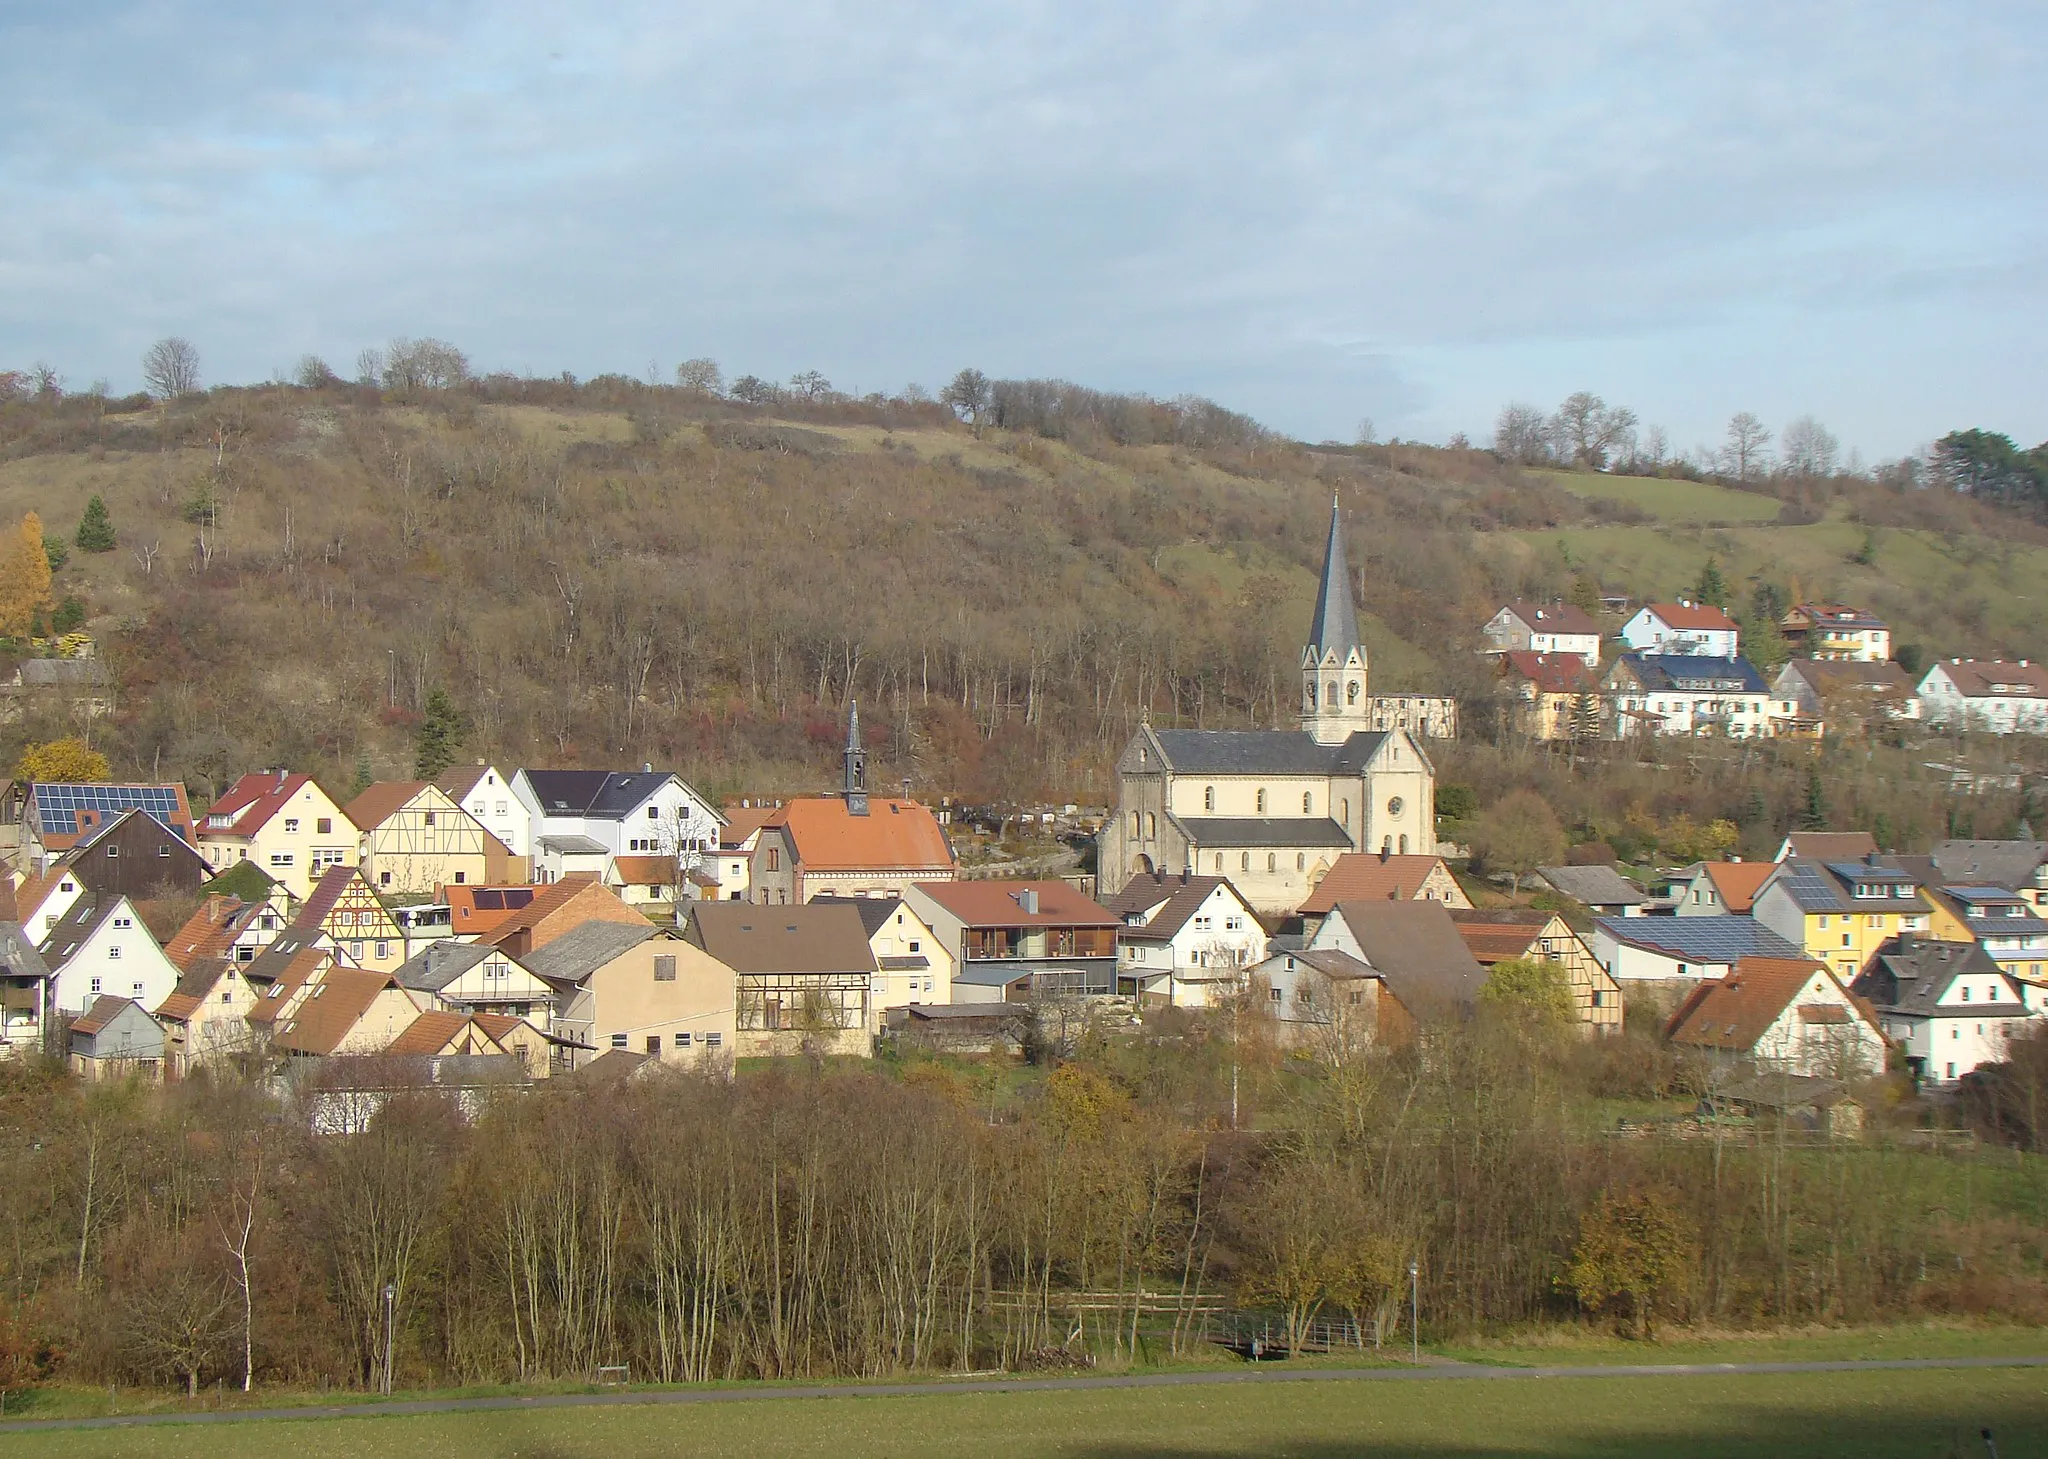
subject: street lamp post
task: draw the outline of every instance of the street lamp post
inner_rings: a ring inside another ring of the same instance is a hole
[[[1411,1360],[1419,1367],[1419,1262],[1411,1257],[1409,1272],[1411,1280]]]
[[[393,1366],[395,1347],[394,1313],[395,1295],[395,1285],[387,1282],[383,1289],[385,1328],[385,1346],[382,1389],[385,1396],[391,1396],[393,1389]]]

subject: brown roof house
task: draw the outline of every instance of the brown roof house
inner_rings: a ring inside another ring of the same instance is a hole
[[[233,1062],[253,1052],[258,1044],[248,1015],[258,1006],[258,989],[244,976],[244,965],[217,956],[189,961],[175,990],[155,1008],[155,1017],[164,1029],[166,1073],[176,1077],[202,1064]]]
[[[2025,659],[2013,661],[1952,659],[1937,662],[1921,680],[1917,691],[1924,719],[1933,726],[1999,734],[2048,734],[2048,667]]]
[[[315,928],[325,932],[353,965],[379,971],[393,971],[406,959],[406,944],[402,928],[357,866],[333,866],[321,875],[294,919],[293,927],[302,931]]]
[[[1673,1046],[1783,1074],[1848,1080],[1883,1072],[1887,1043],[1875,1017],[1823,963],[1801,958],[1745,957],[1725,978],[1701,982],[1688,996],[1666,1026],[1666,1038]]]
[[[1380,971],[1356,955],[1331,948],[1276,951],[1252,970],[1252,989],[1273,1021],[1277,1040],[1283,1047],[1305,1050],[1330,1063],[1340,1064],[1375,1045],[1400,1044],[1413,1036],[1416,1021],[1390,992]]]
[[[1510,652],[1501,656],[1502,685],[1518,701],[1521,731],[1532,738],[1545,741],[1601,738],[1608,718],[1597,673],[1581,656],[1567,653]]]
[[[433,782],[397,781],[372,784],[344,808],[348,817],[360,830],[360,863],[369,884],[382,894],[430,894],[439,886],[500,883],[510,879],[517,859],[491,831]]]
[[[1599,622],[1576,605],[1562,602],[1535,604],[1517,600],[1504,606],[1481,628],[1490,652],[1505,653],[1519,652],[1571,658],[1588,668],[1598,668],[1603,634]]]
[[[1157,1006],[1207,1007],[1245,986],[1249,970],[1266,956],[1268,937],[1256,913],[1225,876],[1139,874],[1103,904],[1124,920],[1117,933],[1118,991]]]
[[[1435,901],[1343,901],[1318,930],[1308,950],[1345,952],[1374,970],[1407,1015],[1418,1023],[1465,1016],[1471,1013],[1487,973],[1473,956],[1446,906]]]
[[[1743,915],[1750,912],[1757,892],[1778,868],[1775,862],[1722,861],[1695,863],[1673,876],[1671,888],[1675,901],[1674,913],[1679,916]]]
[[[163,947],[168,958],[183,971],[199,960],[222,959],[248,964],[288,925],[284,914],[270,901],[245,901],[233,895],[216,893],[210,895]]]
[[[73,1070],[89,1079],[117,1078],[132,1073],[154,1078],[161,1073],[164,1048],[163,1030],[138,1003],[126,997],[102,996],[72,1022],[69,1032],[68,1063]]]
[[[669,1064],[720,1066],[738,1050],[735,970],[674,929],[654,927],[643,920],[637,925],[593,920],[557,938],[522,960],[529,971],[556,989],[556,1010],[550,1030],[558,1071],[577,1069],[612,1051],[625,1051]]]
[[[296,897],[308,897],[320,876],[332,866],[353,866],[359,858],[359,832],[334,799],[308,775],[279,771],[241,776],[210,808],[198,827],[198,844],[215,870],[226,871],[242,861],[251,861]]]
[[[422,1009],[392,973],[334,965],[327,968],[293,1009],[275,1026],[271,1046],[295,1058],[381,1054],[415,1021]]]
[[[1116,988],[1116,937],[1124,920],[1063,881],[978,880],[916,885],[906,890],[905,899],[956,957],[954,1002],[1025,1001],[1035,994],[1111,996]]]
[[[736,1054],[743,1056],[792,1054],[805,1051],[864,1056],[872,1053],[872,981],[879,970],[860,915],[843,901],[781,906],[705,902],[692,907],[683,936],[735,975]]]
[[[951,1005],[954,958],[941,939],[900,897],[855,897],[842,899],[818,898],[818,902],[844,901],[860,917],[877,965],[870,1001],[871,1031],[879,1035],[885,1027],[902,1023],[890,1015],[907,1007],[926,1008]]]
[[[1828,863],[1860,861],[1881,851],[1873,835],[1866,831],[1850,832],[1792,832],[1786,836],[1773,860],[1777,862],[1799,859]]]
[[[1621,986],[1598,962],[1584,940],[1555,911],[1510,909],[1452,909],[1449,916],[1477,962],[1489,971],[1500,962],[1515,960],[1553,961],[1564,969],[1571,991],[1575,1017],[1586,1035],[1612,1035],[1621,1031],[1624,1007]]]
[[[102,896],[159,897],[196,890],[214,874],[205,859],[178,830],[137,807],[113,815],[79,838],[56,865],[75,874],[89,891]]]
[[[1470,901],[1441,856],[1432,855],[1381,853],[1349,853],[1339,856],[1299,909],[1306,920],[1326,917],[1341,900],[1430,900],[1452,907],[1471,907]]]
[[[588,921],[608,921],[630,926],[647,926],[646,918],[624,904],[594,876],[578,874],[536,889],[535,895],[522,906],[509,909],[479,940],[489,942],[519,960]],[[460,919],[455,925],[456,935],[465,935]]]
[[[183,785],[119,784],[84,784],[37,782],[15,786],[14,798],[18,855],[24,869],[32,872],[48,868],[55,859],[126,811],[139,808],[150,813],[190,845],[195,839],[193,818]]]

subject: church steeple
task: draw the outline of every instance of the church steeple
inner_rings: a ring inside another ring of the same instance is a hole
[[[1339,503],[1333,494],[1331,520],[1316,605],[1302,659],[1302,725],[1318,743],[1340,743],[1353,733],[1371,727],[1370,701],[1367,696],[1367,653],[1357,627]]]
[[[865,816],[870,812],[866,778],[866,753],[861,743],[858,722],[857,701],[850,701],[847,741],[843,755],[844,769],[844,794],[849,814],[853,816]]]

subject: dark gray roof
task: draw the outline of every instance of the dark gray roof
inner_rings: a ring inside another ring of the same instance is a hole
[[[1538,875],[1554,889],[1589,906],[1642,905],[1649,899],[1609,865],[1588,865],[1584,866],[1553,866],[1539,868]]]
[[[1358,732],[1336,745],[1319,744],[1304,731],[1243,731],[1153,730],[1170,769],[1182,774],[1251,775],[1332,775],[1360,773],[1387,736],[1385,732]]]
[[[1101,904],[1121,917],[1131,920],[1157,908],[1149,922],[1131,923],[1118,932],[1126,940],[1171,940],[1217,889],[1227,884],[1226,878],[1215,875],[1165,875],[1154,873],[1137,875],[1113,897],[1103,899]]]
[[[1861,862],[1823,863],[1795,856],[1780,864],[1780,870],[1759,889],[1759,896],[1771,886],[1782,886],[1802,912],[1850,912],[1858,909],[1925,910],[1925,902],[1919,895],[1910,871],[1892,865]],[[1855,887],[1866,884],[1904,888],[1908,895],[1857,896]]]
[[[1944,878],[1953,881],[2013,888],[2031,884],[2037,870],[2048,858],[2048,842],[2033,840],[1945,840],[1934,845],[1932,857]]]
[[[1660,951],[1691,962],[1731,963],[1745,956],[1803,958],[1803,950],[1748,915],[1722,915],[1691,917],[1608,917],[1596,919],[1596,926],[1621,942]]]
[[[276,981],[295,957],[304,950],[329,941],[318,927],[303,928],[295,926],[286,929],[264,947],[252,961],[242,967],[243,976],[251,982],[267,983]]]
[[[12,921],[0,922],[0,977],[47,979],[50,975],[50,969],[41,952],[27,937],[20,923]]]
[[[1194,817],[1177,815],[1170,818],[1184,831],[1193,847],[1206,848],[1299,847],[1353,849],[1352,838],[1335,820],[1328,818],[1244,817]]]
[[[1338,502],[1333,496],[1330,525],[1324,562],[1308,642],[1320,659],[1325,653],[1334,652],[1341,659],[1360,642],[1350,584],[1350,576]]]
[[[606,921],[587,921],[518,959],[521,965],[534,974],[555,983],[574,983],[662,931],[651,924],[634,924]]]
[[[1342,901],[1335,909],[1359,945],[1364,961],[1383,978],[1386,987],[1410,1014],[1419,1018],[1469,1010],[1487,977],[1441,903],[1426,900]]]
[[[1888,940],[1850,988],[1881,1012],[1920,1017],[2023,1017],[2026,1013],[2021,993],[1980,944],[1947,942],[1923,937],[1903,936]],[[1942,1007],[1941,1000],[1953,982],[1960,976],[1997,979],[2006,997],[1995,1003],[1974,1003]]]
[[[1767,693],[1768,689],[1761,676],[1747,659],[1689,655],[1657,655],[1632,653],[1621,656],[1614,669],[1631,672],[1646,692],[1708,693]]]
[[[570,770],[526,770],[526,776],[544,814],[618,820],[635,810],[673,776],[666,772],[613,772]]]
[[[100,901],[89,895],[82,895],[65,916],[52,925],[39,948],[49,968],[58,970],[74,956],[85,941],[122,899],[115,897]]]
[[[928,1004],[910,1004],[906,1011],[911,1018],[927,1021],[941,1021],[991,1019],[1024,1019],[1029,1017],[1030,1011],[1026,1005],[1003,1002]]]
[[[458,943],[446,938],[435,941],[401,965],[394,974],[406,988],[437,993],[469,970],[499,951],[494,945],[480,943]]]
[[[814,903],[851,906],[859,916],[867,936],[871,939],[887,924],[890,918],[902,904],[901,897],[846,897],[822,896],[810,899]]]
[[[1037,976],[1069,977],[1079,974],[1102,973],[1114,967],[1114,959],[1107,957],[1077,957],[1052,960],[994,959],[963,961],[953,975],[953,982],[980,986],[1000,987]]]
[[[883,972],[908,972],[928,970],[931,966],[930,959],[922,954],[908,954],[904,955],[885,955],[877,958],[878,966]]]

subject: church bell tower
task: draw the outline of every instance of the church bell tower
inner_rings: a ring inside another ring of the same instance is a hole
[[[1309,639],[1302,654],[1302,728],[1319,744],[1341,744],[1353,733],[1371,729],[1367,652],[1358,632],[1338,502],[1334,495],[1328,541]]]
[[[867,786],[867,755],[861,743],[858,722],[857,700],[850,702],[847,741],[843,755],[844,786],[843,791],[849,816],[865,816],[869,814],[869,800]]]

